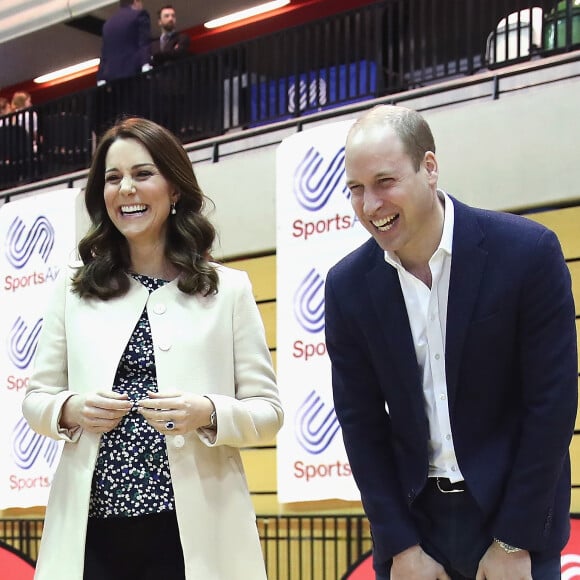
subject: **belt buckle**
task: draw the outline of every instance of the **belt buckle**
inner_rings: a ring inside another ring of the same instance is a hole
[[[438,489],[441,493],[447,494],[456,493],[463,493],[465,489],[443,489],[441,486],[440,480],[443,478],[437,477],[436,478],[436,485]]]

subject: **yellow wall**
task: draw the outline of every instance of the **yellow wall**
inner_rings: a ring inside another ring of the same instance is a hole
[[[576,307],[576,327],[580,335],[580,206],[566,208],[530,214],[526,216],[545,225],[556,232],[560,240],[572,277],[572,285]],[[580,416],[577,415],[574,435],[570,446],[572,470],[572,491],[571,512],[576,515],[580,514]]]

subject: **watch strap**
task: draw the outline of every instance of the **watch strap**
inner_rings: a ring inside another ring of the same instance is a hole
[[[509,554],[509,553],[513,553],[521,551],[521,548],[516,547],[506,543],[496,538],[494,538],[494,542],[500,546],[503,550],[505,552]]]

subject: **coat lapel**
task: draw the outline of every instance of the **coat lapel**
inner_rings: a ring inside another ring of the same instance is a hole
[[[480,224],[472,210],[463,204],[453,199],[455,214],[455,223],[453,235],[452,260],[448,302],[446,344],[446,377],[450,407],[454,404],[457,387],[462,351],[475,306],[481,287],[484,269],[489,255],[481,246],[484,235]]]

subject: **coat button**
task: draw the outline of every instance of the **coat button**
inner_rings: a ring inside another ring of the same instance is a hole
[[[185,443],[185,441],[184,436],[180,435],[176,435],[173,439],[173,443],[174,447],[179,448],[183,447]]]
[[[170,350],[172,345],[168,342],[160,342],[158,345],[159,349],[162,351],[168,351]]]
[[[158,303],[153,306],[153,312],[156,314],[161,315],[165,313],[167,309],[166,305],[162,303]]]

